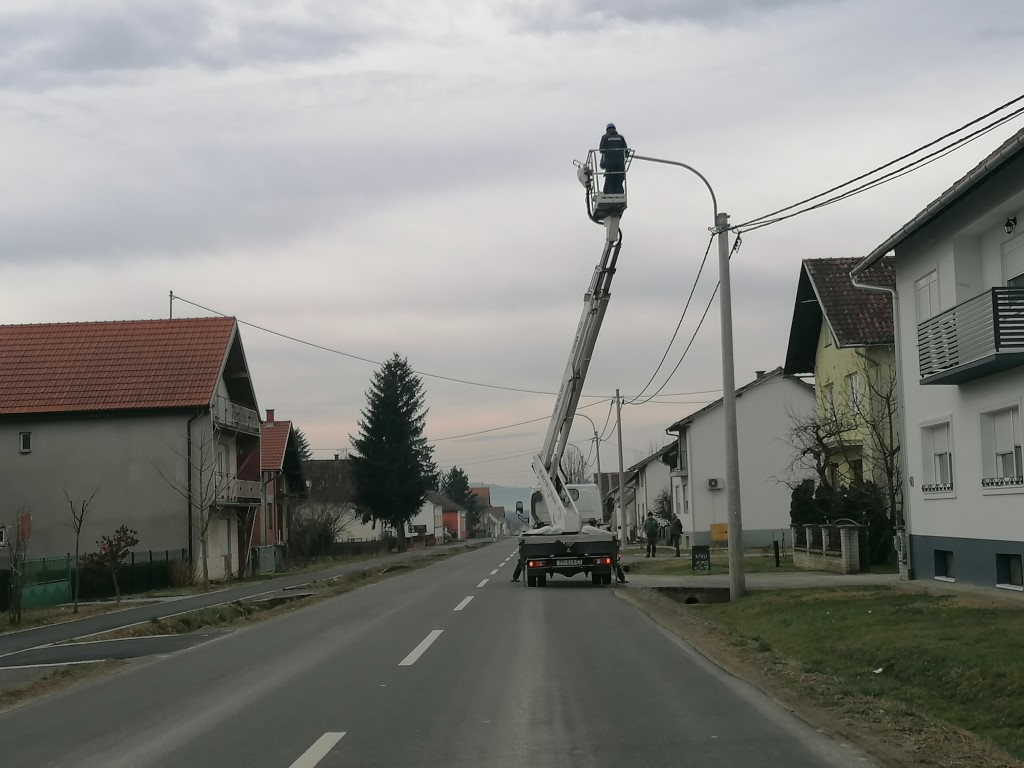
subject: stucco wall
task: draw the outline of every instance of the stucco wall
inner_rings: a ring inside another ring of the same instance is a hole
[[[787,378],[777,378],[747,390],[737,401],[741,508],[745,545],[760,545],[771,540],[772,531],[789,533],[790,488],[782,482],[788,477],[792,451],[787,442],[793,415],[808,416],[814,413],[814,394],[806,385]],[[687,430],[689,504],[686,513],[680,516],[686,532],[699,543],[706,542],[710,523],[727,523],[727,497],[724,488],[725,476],[724,416],[723,408],[719,406],[697,417]],[[719,479],[722,490],[708,490],[707,481],[712,478]]]

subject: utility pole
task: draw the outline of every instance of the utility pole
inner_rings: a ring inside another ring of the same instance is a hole
[[[620,551],[624,552],[627,543],[626,536],[626,525],[625,502],[623,448],[622,441],[621,418],[621,397],[618,389],[616,389],[616,408],[619,474],[618,477],[619,497],[618,522],[620,526],[619,538],[620,542]]]
[[[174,296],[173,291],[169,291],[169,319],[173,319],[173,304]]]
[[[738,447],[732,321],[728,230],[729,218],[728,213],[718,212],[715,223],[718,241],[720,286],[719,290],[723,381],[723,404],[725,428],[726,460],[726,493],[727,497],[730,597],[733,601],[745,595],[745,583],[741,509],[740,501]]]

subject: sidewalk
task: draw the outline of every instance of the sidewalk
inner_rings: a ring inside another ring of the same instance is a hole
[[[49,644],[58,643],[119,629],[139,623],[254,597],[341,576],[371,568],[428,558],[439,552],[466,546],[473,548],[491,543],[493,539],[476,539],[422,549],[409,550],[400,554],[391,554],[329,568],[232,586],[222,589],[124,609],[110,613],[8,633],[0,635],[0,657]]]

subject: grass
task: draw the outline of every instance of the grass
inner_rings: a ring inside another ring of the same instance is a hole
[[[0,690],[0,714],[38,697],[74,686],[113,672],[128,662],[118,660],[112,660],[89,664],[75,665],[52,673],[32,682]]]
[[[737,603],[701,606],[699,615],[725,626],[735,641],[798,663],[804,673],[823,675],[835,682],[840,694],[895,701],[907,710],[951,723],[974,733],[1020,759],[1024,759],[1024,654],[1020,654],[1020,638],[1024,636],[1024,609],[959,596],[912,593],[898,588],[880,587],[753,592]]]

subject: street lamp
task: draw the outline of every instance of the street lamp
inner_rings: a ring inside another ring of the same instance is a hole
[[[714,214],[714,225],[710,230],[718,235],[719,266],[723,395],[726,453],[726,479],[730,581],[730,598],[737,599],[744,595],[745,587],[739,478],[738,443],[735,389],[728,232],[729,215],[718,210],[717,199],[709,182],[701,173],[691,166],[681,162],[635,155],[631,159],[679,167],[689,171],[701,179],[711,196]]]

